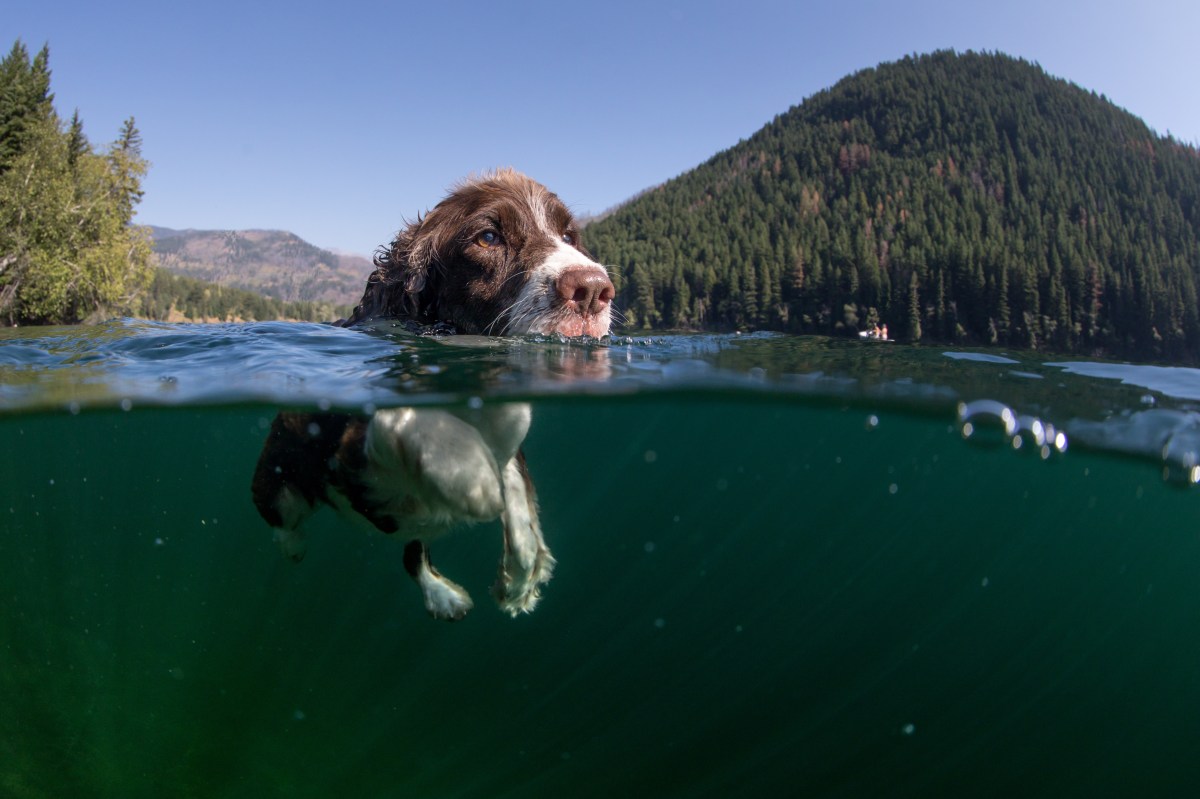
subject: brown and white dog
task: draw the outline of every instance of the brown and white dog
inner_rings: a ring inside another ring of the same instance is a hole
[[[590,258],[581,245],[578,227],[566,206],[542,185],[514,171],[505,171],[462,183],[430,212],[398,234],[390,246],[378,253],[362,301],[345,324],[353,324],[379,317],[402,318],[424,324],[449,323],[461,333],[508,335],[537,334],[602,337],[609,332],[614,288],[604,268]]]
[[[421,589],[427,611],[437,619],[460,620],[473,605],[465,589],[442,576],[430,563],[428,543],[457,524],[502,519],[505,546],[493,594],[502,609],[514,616],[534,609],[555,562],[542,536],[535,494],[521,446],[530,426],[530,405],[511,403],[470,409],[394,408],[367,416],[333,413],[280,413],[273,423],[253,477],[252,492],[258,511],[274,529],[283,554],[298,562],[306,550],[301,524],[323,503],[406,540],[404,566]],[[603,337],[610,329],[614,289],[605,269],[583,250],[575,220],[562,202],[542,185],[514,171],[503,171],[461,183],[434,209],[405,228],[378,254],[362,300],[344,327],[378,319],[398,319],[417,329],[504,335],[536,334]]]

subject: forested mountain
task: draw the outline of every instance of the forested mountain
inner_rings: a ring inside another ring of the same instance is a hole
[[[336,254],[317,247],[289,232],[261,230],[217,231],[184,230],[150,227],[156,264],[170,272],[225,286],[255,292],[286,302],[322,303],[353,306],[361,297],[365,282],[373,267],[366,257]]]
[[[680,177],[654,189],[587,227],[585,239],[596,255],[610,266],[631,327],[760,328],[823,333],[849,332],[880,320],[902,339],[1006,345],[1193,362],[1200,360],[1200,314],[1196,303],[1200,263],[1200,153],[1193,147],[1153,133],[1143,122],[1102,97],[1047,74],[1035,64],[997,54],[939,52],[867,69],[802,102],[751,137]]]

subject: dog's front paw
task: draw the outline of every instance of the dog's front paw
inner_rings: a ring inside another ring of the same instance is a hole
[[[540,587],[550,580],[556,562],[547,548],[540,547],[531,553],[511,553],[502,560],[498,579],[493,588],[493,594],[501,609],[514,617],[522,613],[530,613],[535,609],[541,598]]]
[[[307,549],[307,542],[304,533],[298,530],[288,530],[276,527],[274,534],[274,540],[278,545],[283,555],[293,562],[298,563],[304,559]]]
[[[464,588],[440,576],[423,581],[421,585],[426,609],[434,619],[453,621],[461,620],[473,606],[473,601]]]

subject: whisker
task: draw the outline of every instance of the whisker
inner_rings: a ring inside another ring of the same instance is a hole
[[[513,312],[515,308],[526,299],[519,296],[514,302],[500,312],[485,329],[485,334],[491,335],[490,331],[502,320]],[[498,288],[502,288],[508,282],[515,279],[526,277],[528,273],[523,270],[518,270],[504,279]]]
[[[509,307],[501,311],[484,330],[484,335],[492,335],[493,328],[512,312],[514,306],[510,305]]]

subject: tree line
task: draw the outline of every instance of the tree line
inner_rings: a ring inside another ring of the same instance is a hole
[[[349,316],[352,307],[317,301],[284,301],[246,290],[217,284],[157,269],[151,282],[138,302],[137,316],[160,321],[252,321],[293,320],[326,322]]]
[[[1192,362],[1200,361],[1200,314],[1196,297],[1200,266],[1200,155],[1195,147],[1155,134],[1143,122],[1100,96],[1048,75],[1039,66],[998,54],[937,52],[861,71],[773,120],[754,136],[588,226],[586,242],[615,272],[618,300],[633,328],[758,329],[844,334],[881,322],[904,340],[989,344]]]

